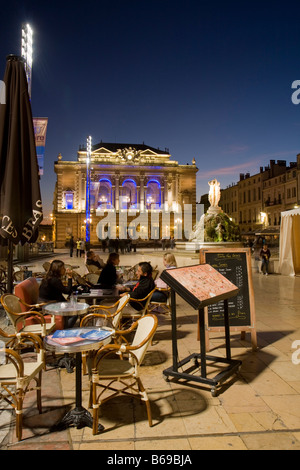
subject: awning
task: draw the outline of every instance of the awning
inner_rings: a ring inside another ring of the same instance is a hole
[[[278,227],[270,227],[263,229],[258,232],[255,232],[255,235],[258,236],[270,236],[275,235],[279,236],[280,234],[280,228]]]
[[[293,209],[295,210],[286,211],[281,213],[280,245],[279,268],[281,274],[293,276],[293,275],[300,274],[300,209]]]
[[[289,216],[300,215],[300,208],[296,208],[298,209],[295,209],[287,211],[281,212],[281,217],[285,217]]]

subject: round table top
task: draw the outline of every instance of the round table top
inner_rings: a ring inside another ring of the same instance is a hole
[[[66,353],[74,353],[91,350],[98,349],[102,346],[110,343],[114,330],[108,327],[84,327],[80,328],[75,328],[64,330],[58,330],[58,332],[63,338],[53,339],[53,334],[47,335],[44,339],[44,343],[47,350],[54,351],[58,351]],[[69,342],[68,344],[62,344],[57,341],[63,342],[63,340],[68,339],[71,341],[70,336],[71,338],[73,333],[75,338],[88,333],[92,333],[96,336],[101,333],[101,337],[97,339],[83,339],[79,341]],[[64,337],[64,333],[68,334]]]
[[[44,306],[42,311],[46,314],[58,315],[63,316],[70,316],[79,315],[87,313],[88,310],[90,306],[86,303],[76,302],[58,302],[54,303],[50,303]]]

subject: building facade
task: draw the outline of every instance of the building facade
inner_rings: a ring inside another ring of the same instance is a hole
[[[279,229],[281,220],[281,212],[292,209],[300,205],[300,153],[297,156],[297,162],[293,162],[287,165],[285,160],[274,161],[272,159],[267,167],[261,167],[259,173],[252,176],[249,173],[245,174],[240,174],[240,178],[239,182],[221,191],[221,199],[220,204],[223,209],[235,222],[239,224],[242,233],[254,232],[264,228],[270,227]]]
[[[71,236],[85,240],[87,222],[90,228],[90,242],[93,246],[106,236],[113,238],[139,238],[143,240],[166,238],[173,236],[179,240],[185,233],[176,230],[178,224],[183,226],[185,214],[184,207],[187,206],[191,220],[191,230],[196,218],[196,174],[198,170],[193,159],[192,164],[180,165],[172,159],[167,149],[163,151],[146,145],[101,143],[92,147],[90,159],[87,165],[87,149],[80,146],[77,156],[77,161],[64,161],[60,154],[55,164],[55,171],[57,178],[54,199],[53,224],[53,239],[57,248],[65,246],[66,240]],[[87,213],[91,215],[87,221]],[[89,208],[87,212],[87,201]]]

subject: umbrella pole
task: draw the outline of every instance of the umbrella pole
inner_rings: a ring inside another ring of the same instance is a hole
[[[8,242],[8,248],[7,271],[8,275],[7,280],[7,292],[9,293],[13,293],[13,256],[14,246],[12,241],[10,239]]]

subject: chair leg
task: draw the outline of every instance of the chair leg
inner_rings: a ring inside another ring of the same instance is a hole
[[[152,417],[151,408],[148,396],[146,391],[139,377],[137,377],[137,382],[139,389],[141,397],[141,400],[145,402],[147,413],[149,426],[152,427],[153,423],[152,422]]]
[[[40,371],[39,374],[37,382],[37,407],[40,414],[42,413],[42,404],[41,391],[42,375],[42,371]]]
[[[16,436],[19,442],[22,438],[22,434],[23,414],[23,396],[22,391],[20,391],[17,397],[16,410]]]
[[[98,434],[98,430],[99,412],[99,406],[96,402],[96,392],[97,392],[96,388],[96,384],[93,384],[92,387],[92,397],[93,415],[93,435],[94,435]]]
[[[99,412],[99,407],[97,406],[96,405],[93,409],[93,435],[97,435],[98,434],[98,430]]]

